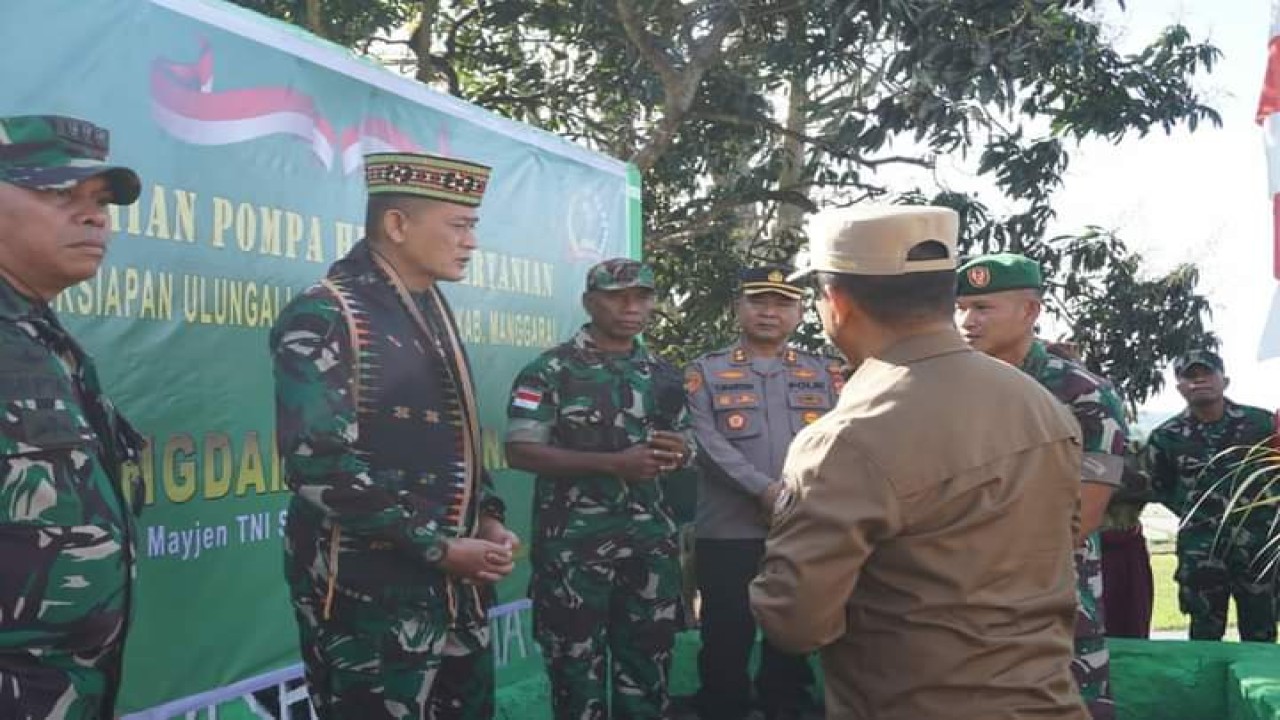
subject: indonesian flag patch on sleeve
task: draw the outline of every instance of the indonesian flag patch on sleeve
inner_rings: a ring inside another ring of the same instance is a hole
[[[514,391],[512,401],[512,406],[518,408],[528,410],[536,410],[540,406],[544,392],[527,387],[521,386]]]

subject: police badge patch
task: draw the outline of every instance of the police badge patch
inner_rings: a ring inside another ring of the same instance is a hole
[[[703,378],[702,373],[695,369],[691,369],[685,372],[684,385],[686,393],[691,395],[700,390],[703,384]]]

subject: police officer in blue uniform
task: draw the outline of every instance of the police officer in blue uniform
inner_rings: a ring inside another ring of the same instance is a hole
[[[787,343],[802,319],[802,288],[786,281],[789,269],[778,265],[744,269],[734,310],[742,334],[733,345],[695,359],[686,370],[685,382],[700,452],[701,470],[695,528],[697,582],[702,601],[701,618],[700,688],[693,704],[704,720],[740,720],[750,714],[753,704],[748,665],[757,630],[749,607],[748,586],[757,571],[764,549],[768,516],[781,485],[779,478],[788,447],[795,433],[833,407],[843,381],[842,364],[792,347]],[[760,667],[754,684],[767,720],[799,717],[809,701],[812,676],[805,657],[784,654],[763,640]]]

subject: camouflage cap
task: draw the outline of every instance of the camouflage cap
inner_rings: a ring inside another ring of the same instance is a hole
[[[793,269],[779,265],[764,265],[742,269],[739,275],[740,287],[740,293],[745,296],[755,295],[767,293],[777,293],[791,298],[798,299],[803,297],[804,288],[786,279]]]
[[[586,291],[611,291],[637,287],[652,289],[656,288],[653,271],[650,267],[638,261],[625,258],[613,258],[599,263],[587,271]]]
[[[107,182],[113,204],[126,205],[133,203],[140,195],[141,181],[132,169],[105,164],[109,148],[109,131],[90,122],[65,116],[42,115],[0,118],[0,181],[34,190],[55,190],[71,188],[83,180],[101,175]]]
[[[1174,361],[1174,371],[1176,376],[1181,376],[1194,365],[1201,365],[1220,373],[1225,371],[1224,363],[1220,356],[1210,350],[1198,349],[1184,353]]]
[[[957,296],[982,295],[1018,289],[1034,289],[1038,290],[1043,288],[1043,278],[1040,264],[1024,255],[1010,253],[999,253],[975,257],[963,264],[958,270]]]

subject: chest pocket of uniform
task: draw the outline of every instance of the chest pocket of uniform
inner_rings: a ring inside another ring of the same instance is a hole
[[[24,405],[8,404],[0,421],[0,521],[7,522],[61,525],[78,525],[84,522],[82,507],[78,499],[84,491],[83,481],[93,470],[97,448],[95,437],[89,427],[70,409],[51,407],[31,407]]]
[[[614,451],[624,449],[627,445],[625,431],[616,425],[618,410],[613,395],[613,384],[607,381],[597,382],[575,378],[566,374],[561,377],[558,393],[560,404],[558,408],[556,434],[557,439],[566,449],[582,451]]]
[[[792,423],[792,429],[797,432],[804,427],[814,422],[832,407],[829,391],[825,388],[789,388],[787,393],[789,412]]]
[[[758,436],[763,430],[763,420],[760,395],[753,391],[743,391],[721,392],[713,392],[713,407],[719,432],[728,439],[735,440]]]

